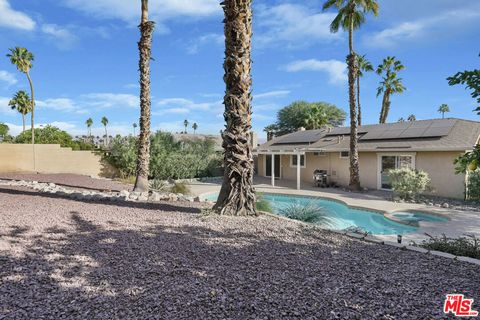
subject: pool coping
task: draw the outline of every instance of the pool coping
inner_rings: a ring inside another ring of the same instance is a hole
[[[261,211],[258,213],[274,218],[291,222],[312,228],[334,233],[358,240],[380,245],[385,245],[396,250],[407,250],[415,252],[419,254],[429,254],[435,256],[462,262],[466,262],[480,266],[480,259],[470,258],[472,257],[458,256],[444,252],[426,249],[422,247],[390,241],[386,241],[376,236],[369,234],[357,233],[349,231],[334,230],[323,228],[321,226],[305,222],[278,215],[269,212]]]

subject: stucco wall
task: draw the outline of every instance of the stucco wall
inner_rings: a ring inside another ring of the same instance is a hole
[[[433,194],[453,198],[463,198],[464,194],[464,187],[465,175],[455,175],[453,161],[461,153],[455,152],[417,152],[415,158],[416,168],[427,172],[431,180],[431,185],[434,190]],[[331,180],[342,186],[347,186],[349,183],[349,159],[341,158],[338,152],[329,153],[325,156],[316,156],[312,153],[306,153],[306,168],[301,168],[301,177],[302,183],[311,184],[313,172],[316,169],[328,170]],[[378,156],[376,152],[359,152],[360,178],[362,186],[371,189],[377,189],[378,185]],[[290,166],[290,155],[281,155],[281,178],[288,180],[296,180],[296,168]],[[259,155],[259,174],[265,177],[264,159],[264,155]],[[387,154],[387,152],[382,152],[382,154]]]
[[[58,145],[35,145],[35,165],[34,167],[33,147],[29,144],[0,144],[0,172],[29,172],[52,173],[67,173],[97,176],[111,176],[113,172],[112,168],[102,162],[101,156],[97,155],[90,151],[73,151],[69,148],[63,148]]]
[[[431,180],[431,185],[434,189],[434,194],[441,196],[459,198],[463,198],[464,194],[465,176],[461,174],[456,176],[453,162],[456,157],[462,154],[458,152],[418,152],[416,159],[416,168],[426,171],[428,173]]]

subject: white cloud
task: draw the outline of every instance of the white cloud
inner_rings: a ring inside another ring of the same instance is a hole
[[[270,7],[261,4],[256,11],[257,24],[258,30],[254,41],[261,45],[270,45],[280,42],[287,42],[290,47],[296,47],[300,45],[308,45],[317,41],[329,42],[341,38],[341,33],[334,34],[330,32],[330,24],[335,17],[335,13],[318,13],[318,9],[313,10],[303,5],[286,3]]]
[[[200,49],[200,48],[209,44],[221,45],[224,44],[225,38],[223,34],[213,33],[209,33],[202,36],[196,38],[191,41],[187,47],[187,52],[190,54],[197,54]]]
[[[76,36],[70,32],[67,28],[59,26],[55,24],[43,24],[41,28],[42,32],[46,34],[55,38],[55,43],[59,48],[64,49],[70,48],[73,43],[76,39]]]
[[[425,39],[435,40],[461,32],[465,32],[465,27],[471,30],[470,21],[477,21],[480,17],[480,4],[476,7],[467,9],[455,10],[451,10],[436,15],[423,18],[412,21],[403,22],[394,27],[385,29],[379,32],[373,33],[368,35],[363,38],[365,44],[376,47],[392,47],[403,42]]]
[[[17,112],[13,110],[12,110],[10,106],[8,106],[8,104],[10,100],[10,98],[4,97],[0,97],[0,113],[4,115],[10,116],[15,114]]]
[[[329,83],[341,83],[347,80],[347,73],[346,75],[347,66],[344,62],[337,60],[322,60],[310,59],[308,60],[298,60],[291,63],[285,66],[285,70],[289,72],[310,71],[315,71],[326,72],[329,76]]]
[[[255,99],[270,98],[284,97],[289,95],[291,91],[287,90],[278,90],[276,91],[265,92],[260,94],[256,94],[252,97]]]
[[[170,109],[170,110],[175,109],[178,111],[179,109],[196,110],[209,111],[217,108],[222,105],[222,101],[209,102],[203,103],[197,103],[191,100],[182,98],[169,98],[160,100],[157,104],[158,106],[167,107],[159,112]]]
[[[12,8],[7,0],[0,0],[0,27],[5,27],[15,29],[25,30],[30,31],[34,29],[36,25],[35,21],[34,21],[26,14],[19,11],[16,11]]]
[[[131,108],[135,108],[139,107],[139,97],[135,95],[129,94],[102,93],[92,93],[81,96],[84,99],[83,104],[88,106],[98,108],[126,107]]]
[[[37,100],[35,103],[38,108],[42,108],[49,109],[62,112],[66,112],[82,114],[86,113],[86,111],[76,104],[76,102],[71,99],[67,98],[51,98],[44,100]]]
[[[4,82],[9,86],[16,84],[19,81],[15,78],[17,77],[12,73],[2,70],[0,70],[0,81]]]
[[[169,19],[178,17],[197,18],[207,17],[221,14],[220,0],[157,0],[149,2],[149,9],[150,19],[157,21],[157,32],[163,32],[167,31],[166,27],[161,23]],[[120,19],[132,25],[137,25],[140,18],[141,8],[140,1],[124,0],[65,0],[64,3],[71,8],[97,17],[103,19]]]

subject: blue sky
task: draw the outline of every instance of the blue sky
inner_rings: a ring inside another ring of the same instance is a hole
[[[25,76],[17,72],[5,56],[11,46],[25,46],[36,55],[31,73],[36,89],[37,108],[36,117],[38,124],[53,124],[74,134],[86,134],[85,120],[91,116],[95,122],[93,134],[104,134],[99,119],[108,116],[110,133],[132,133],[132,123],[138,121],[138,52],[137,47],[140,0],[0,0],[0,121],[8,124],[15,135],[21,128],[21,116],[6,105],[16,90],[29,88]],[[354,36],[356,51],[365,55],[376,67],[387,55],[395,55],[407,67],[402,73],[407,92],[393,97],[390,122],[413,113],[420,119],[440,117],[436,111],[441,103],[450,104],[450,116],[477,120],[474,101],[462,87],[449,87],[445,78],[461,70],[478,68],[480,48],[480,2],[468,0],[381,0],[379,18],[369,16],[366,23]],[[321,12],[322,1],[313,0],[297,1],[254,0],[253,81],[253,126],[262,138],[264,126],[274,122],[276,113],[280,108],[296,100],[325,101],[347,110],[348,105],[345,58],[347,51],[346,33],[331,34],[328,29],[335,12]],[[184,118],[197,123],[201,133],[218,133],[223,127],[223,38],[222,11],[218,0],[150,0],[151,18],[157,22],[153,45],[152,78],[152,128],[175,132],[182,130]],[[364,123],[377,123],[381,100],[375,96],[380,77],[371,72],[361,80]]]

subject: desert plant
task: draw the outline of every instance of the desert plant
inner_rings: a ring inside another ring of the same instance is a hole
[[[270,203],[266,200],[265,199],[261,193],[257,193],[256,198],[256,207],[257,211],[269,212],[272,213],[273,211],[273,209]]]
[[[448,238],[444,233],[441,237],[436,237],[426,234],[429,238],[421,242],[419,246],[429,250],[433,250],[445,252],[458,256],[464,256],[473,258],[480,259],[480,240],[473,235],[467,235],[463,237],[455,238]]]
[[[477,201],[480,200],[480,171],[476,170],[468,173],[467,178],[466,189],[465,198],[468,200],[473,200]]]
[[[427,173],[423,171],[416,170],[406,167],[402,168],[396,169],[389,171],[388,176],[392,185],[392,190],[402,199],[406,200],[414,198],[419,194],[425,191],[430,181]]]
[[[169,185],[165,180],[157,179],[152,179],[154,180],[150,180],[150,190],[156,191],[163,192],[168,190]]]
[[[136,163],[137,153],[136,155],[137,145],[137,138],[132,136],[126,137],[116,136],[111,143],[111,149],[109,153],[105,156],[107,161],[116,168],[119,172],[122,178],[124,178],[135,175]]]
[[[313,201],[304,204],[300,203],[292,203],[283,208],[279,209],[280,214],[287,217],[291,219],[299,220],[304,222],[315,223],[324,225],[328,225],[330,218],[326,213],[324,209]]]
[[[172,193],[181,194],[187,195],[191,193],[191,191],[189,187],[186,183],[182,182],[175,182],[173,186],[172,186],[170,190]]]

